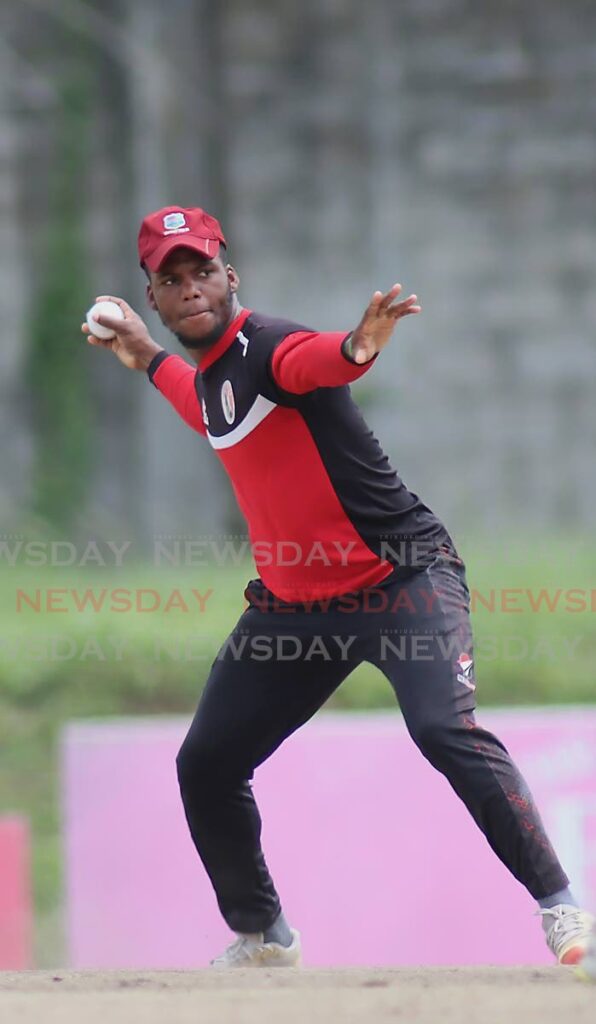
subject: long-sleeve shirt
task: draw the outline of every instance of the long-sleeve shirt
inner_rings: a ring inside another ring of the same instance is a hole
[[[440,545],[451,540],[440,521],[399,478],[351,397],[349,385],[368,371],[377,358],[359,366],[344,356],[341,347],[348,332],[315,332],[291,322],[243,310],[195,368],[179,356],[162,351],[148,367],[149,378],[190,427],[206,437],[227,470],[240,508],[246,519],[255,564],[265,585],[283,602],[303,602],[349,593],[376,585],[397,569],[430,562]]]

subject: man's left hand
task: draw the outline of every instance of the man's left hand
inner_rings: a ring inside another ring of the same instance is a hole
[[[395,284],[385,296],[380,290],[375,292],[358,326],[350,337],[352,357],[356,363],[363,364],[371,359],[387,345],[398,320],[405,316],[422,312],[415,293],[400,302],[395,302],[402,290],[401,284]]]

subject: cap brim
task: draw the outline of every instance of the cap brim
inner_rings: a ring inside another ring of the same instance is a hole
[[[202,238],[189,233],[187,234],[178,234],[167,238],[154,250],[150,256],[145,258],[143,262],[153,272],[157,272],[169,254],[177,248],[188,248],[198,252],[208,259],[215,259],[219,253],[220,245],[219,240]]]

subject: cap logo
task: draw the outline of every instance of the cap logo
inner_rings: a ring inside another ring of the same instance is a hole
[[[180,212],[168,213],[163,218],[163,226],[166,231],[178,230],[186,226],[186,222],[184,214]]]

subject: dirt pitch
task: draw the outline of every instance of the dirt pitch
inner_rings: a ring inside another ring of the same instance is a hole
[[[304,970],[165,971],[93,972],[29,972],[0,974],[0,1021],[4,1024],[167,1024],[306,1024],[413,1022],[421,1024],[572,1024],[596,1024],[596,987],[580,983],[568,968],[456,968]]]

